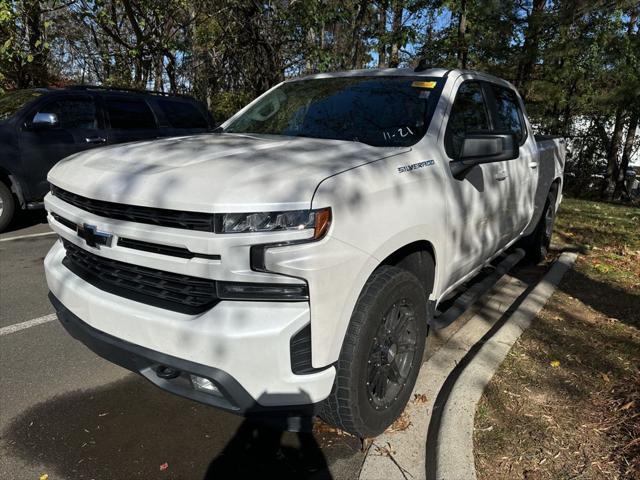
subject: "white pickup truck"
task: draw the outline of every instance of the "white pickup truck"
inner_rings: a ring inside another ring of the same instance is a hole
[[[564,148],[562,140],[535,138],[518,93],[510,83],[478,72],[438,69],[383,69],[317,75],[287,81],[271,89],[230,118],[215,133],[110,146],[77,154],[62,161],[49,172],[51,191],[45,200],[49,223],[60,237],[44,260],[51,300],[65,329],[98,354],[143,376],[164,390],[230,411],[247,415],[291,416],[317,413],[327,421],[362,437],[378,435],[400,415],[411,393],[422,361],[427,333],[439,303],[505,250],[519,241],[534,262],[543,258],[549,245],[555,212],[561,200]]]

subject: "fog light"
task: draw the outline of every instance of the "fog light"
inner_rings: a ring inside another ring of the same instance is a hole
[[[221,397],[223,397],[221,392],[213,382],[206,378],[194,375],[189,375],[194,389],[210,394]]]

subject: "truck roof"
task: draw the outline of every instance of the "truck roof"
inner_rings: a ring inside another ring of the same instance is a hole
[[[425,69],[403,68],[360,69],[334,72],[319,73],[285,80],[285,83],[311,79],[321,79],[345,77],[364,77],[387,76],[394,77],[403,76],[414,77],[418,76],[431,77],[437,77],[441,78],[446,76],[455,77],[462,75],[472,75],[478,78],[508,86],[515,89],[511,83],[498,77],[483,72],[472,70],[438,68],[434,67]]]

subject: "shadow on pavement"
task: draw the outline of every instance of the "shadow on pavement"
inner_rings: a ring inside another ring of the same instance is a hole
[[[45,209],[39,209],[37,210],[31,210],[17,211],[15,216],[3,233],[8,233],[41,224],[47,224],[47,215]]]
[[[263,478],[294,479],[304,478],[309,479],[328,479],[332,478],[324,455],[312,433],[289,434],[249,420],[245,420],[222,452],[212,461],[205,475],[205,480],[210,480],[222,478]],[[291,435],[296,435],[292,440]]]
[[[109,385],[86,391],[78,391],[52,398],[27,410],[11,422],[2,434],[6,449],[2,454],[5,459],[15,455],[24,462],[49,473],[50,478],[79,479],[197,479],[260,477],[330,479],[327,457],[331,460],[358,456],[360,442],[331,434],[293,433],[274,430],[263,425],[161,391],[134,375]]]

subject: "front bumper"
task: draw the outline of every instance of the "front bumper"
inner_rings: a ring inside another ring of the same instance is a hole
[[[203,314],[189,315],[165,310],[126,299],[98,289],[75,275],[61,263],[66,253],[60,242],[55,243],[45,260],[45,271],[52,299],[62,323],[69,332],[98,354],[117,364],[141,374],[161,388],[189,398],[237,413],[245,414],[267,410],[308,410],[308,406],[321,402],[330,394],[335,375],[335,368],[330,366],[323,370],[303,375],[293,375],[289,348],[291,337],[310,323],[308,303],[222,301]],[[190,373],[213,380],[225,396],[221,398],[192,389],[188,379]],[[186,373],[175,379],[167,380],[157,376],[157,368],[164,365]]]

